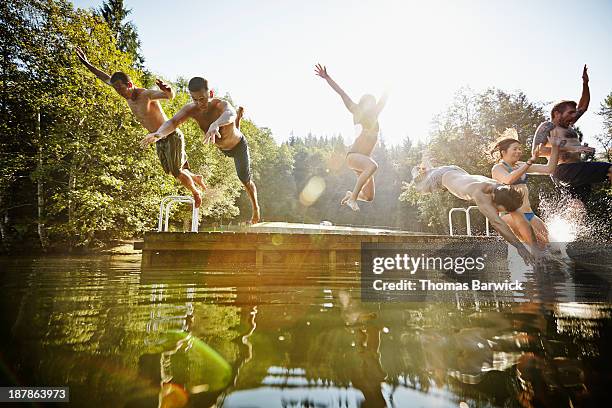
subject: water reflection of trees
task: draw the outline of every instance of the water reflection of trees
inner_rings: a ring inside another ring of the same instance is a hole
[[[298,386],[315,388],[322,385],[358,389],[365,397],[366,406],[377,406],[374,401],[392,397],[392,391],[380,390],[385,382],[392,389],[409,388],[422,393],[450,392],[448,398],[470,401],[477,405],[491,405],[518,404],[524,406],[568,406],[570,399],[576,407],[596,398],[596,384],[586,384],[584,360],[600,353],[601,341],[592,342],[593,323],[584,320],[609,321],[609,313],[594,309],[574,318],[567,314],[560,316],[547,305],[535,304],[505,304],[472,306],[460,310],[454,305],[445,304],[427,305],[402,305],[377,305],[376,318],[347,325],[340,310],[312,310],[301,319],[298,315],[290,327],[269,327],[253,334],[254,359],[251,366],[244,370],[237,382],[242,389],[253,389],[263,384],[285,389]],[[566,328],[569,321],[582,320],[587,332],[559,333],[560,318]],[[260,317],[266,313],[277,315],[281,308],[260,309]],[[281,367],[286,370],[279,374],[270,373],[270,367]],[[365,309],[363,314],[372,315],[371,310]],[[584,347],[575,347],[584,340]]]

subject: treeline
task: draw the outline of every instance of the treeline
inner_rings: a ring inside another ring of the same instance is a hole
[[[9,0],[1,4],[0,37],[1,68],[0,81],[0,238],[4,252],[24,248],[90,248],[112,239],[133,237],[155,227],[160,198],[169,194],[186,194],[173,178],[164,174],[153,149],[141,150],[137,143],[147,132],[136,122],[125,101],[82,67],[74,53],[75,46],[83,48],[92,63],[110,73],[119,69],[129,74],[137,86],[151,87],[155,77],[148,71],[140,54],[136,28],[124,20],[129,13],[120,0],[105,2],[100,10],[75,10],[71,3],[61,0]],[[247,107],[241,130],[249,140],[254,174],[264,221],[280,221],[380,226],[446,234],[448,208],[467,205],[446,194],[418,197],[405,185],[426,146],[412,143],[423,135],[412,135],[399,145],[387,145],[384,134],[373,156],[380,166],[376,176],[376,200],[362,206],[358,214],[338,205],[346,190],[352,189],[356,177],[343,165],[347,148],[341,137],[293,136],[286,142],[277,145],[269,129],[256,127]],[[530,102],[524,94],[491,89],[479,94],[462,89],[447,111],[436,117],[428,146],[439,164],[456,164],[473,173],[489,175],[491,166],[482,151],[506,127],[516,127],[522,141],[529,145],[536,127],[546,116],[540,105]],[[202,133],[192,121],[181,126],[186,138],[188,159],[193,169],[205,175],[209,188],[201,208],[202,226],[235,224],[250,219],[250,207],[230,161],[215,148],[203,144]],[[177,95],[174,100],[161,104],[168,115],[172,115],[189,100],[185,79],[180,78],[173,84]],[[607,118],[600,142],[608,149],[612,144],[612,94],[602,105],[601,112]],[[539,193],[553,191],[548,177],[537,177],[530,180],[533,203],[538,204]],[[598,197],[609,200],[610,190],[601,190]]]

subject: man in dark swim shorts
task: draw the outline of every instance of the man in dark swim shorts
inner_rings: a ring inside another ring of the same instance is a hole
[[[585,145],[581,145],[581,141],[573,125],[587,110],[590,98],[587,69],[585,64],[583,71],[583,88],[582,95],[578,104],[573,101],[562,101],[554,105],[551,112],[551,121],[543,122],[537,129],[533,139],[532,152],[540,145],[539,155],[549,158],[551,149],[547,141],[551,131],[557,127],[561,130],[560,134],[562,141],[559,158],[558,165],[555,171],[551,176],[556,185],[565,189],[572,195],[585,201],[589,198],[592,184],[604,182],[612,179],[612,163],[588,161],[581,161],[581,153],[594,153],[594,149]]]
[[[244,186],[252,205],[252,211],[251,224],[260,222],[260,209],[258,203],[256,186],[251,178],[250,161],[248,146],[246,139],[239,129],[239,124],[242,113],[242,107],[236,112],[229,102],[214,97],[209,89],[207,80],[201,77],[194,77],[189,81],[188,88],[193,102],[187,104],[154,132],[146,136],[140,143],[145,146],[163,138],[171,133],[181,124],[190,118],[196,121],[201,130],[205,131],[205,141],[214,144],[227,156],[234,158],[237,175]]]

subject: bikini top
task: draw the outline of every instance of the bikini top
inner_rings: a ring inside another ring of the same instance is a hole
[[[513,185],[527,184],[528,175],[525,172],[519,179],[513,183],[510,184]],[[501,162],[508,172],[509,173],[511,173],[514,169],[509,164],[502,160]]]
[[[353,115],[353,123],[356,127],[360,126],[361,128],[359,132],[367,136],[377,138],[379,130],[379,126],[378,119],[362,113],[358,113]]]

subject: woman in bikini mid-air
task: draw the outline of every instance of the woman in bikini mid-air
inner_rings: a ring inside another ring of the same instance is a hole
[[[355,211],[360,210],[356,200],[371,202],[374,198],[375,194],[374,174],[379,166],[370,156],[378,140],[379,127],[378,116],[386,104],[387,94],[383,95],[378,102],[373,95],[367,94],[360,98],[359,103],[355,103],[333,79],[328,74],[325,66],[318,64],[315,67],[315,74],[326,80],[333,90],[339,94],[347,108],[353,116],[353,123],[361,127],[360,133],[347,154],[346,159],[348,167],[354,171],[358,177],[353,191],[347,191],[341,202],[342,205],[346,205]]]

